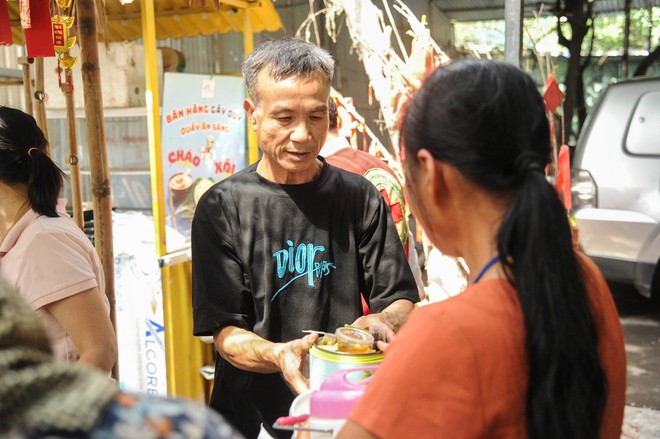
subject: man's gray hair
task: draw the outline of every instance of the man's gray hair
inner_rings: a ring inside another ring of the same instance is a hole
[[[331,55],[325,50],[303,40],[289,37],[265,42],[261,44],[250,54],[246,57],[242,64],[242,71],[249,95],[256,104],[259,98],[257,87],[257,76],[266,67],[270,77],[276,80],[281,80],[293,77],[304,77],[316,72],[322,73],[331,84],[333,77],[335,62]]]

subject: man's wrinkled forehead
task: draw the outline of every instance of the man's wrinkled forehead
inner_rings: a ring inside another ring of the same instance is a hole
[[[273,81],[278,82],[291,79],[302,82],[311,81],[318,81],[329,85],[330,81],[321,70],[315,70],[308,72],[298,72],[279,69],[272,65],[267,65],[262,68],[257,76],[257,85],[259,85],[262,80],[266,78],[270,79]]]
[[[256,103],[258,103],[259,97],[265,90],[261,90],[264,84],[270,81],[279,82],[290,80],[296,81],[301,83],[312,82],[317,82],[322,84],[322,86],[327,88],[329,96],[331,86],[330,82],[323,72],[319,70],[314,71],[309,74],[292,74],[292,73],[285,75],[274,76],[268,68],[263,68],[256,77],[255,86],[255,91],[258,96],[252,96]]]

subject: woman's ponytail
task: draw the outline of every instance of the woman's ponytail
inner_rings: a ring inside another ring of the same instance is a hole
[[[54,217],[58,216],[56,209],[57,207],[57,201],[62,189],[63,184],[64,174],[61,170],[44,152],[37,148],[31,147],[29,155],[29,171],[27,184],[28,188],[28,196],[29,202],[33,210],[43,215]]]
[[[28,200],[31,208],[40,214],[52,217],[57,216],[57,200],[62,189],[65,175],[61,170],[48,156],[45,151],[48,143],[43,133],[33,117],[17,109],[0,106],[0,181],[10,185],[22,184],[27,186]]]
[[[597,334],[579,264],[573,248],[570,227],[566,213],[554,190],[539,170],[527,168],[523,182],[511,207],[502,222],[498,237],[498,250],[508,278],[515,287],[523,310],[526,332],[526,347],[529,366],[529,381],[526,404],[528,438],[598,438],[605,401],[605,376],[597,351]]]

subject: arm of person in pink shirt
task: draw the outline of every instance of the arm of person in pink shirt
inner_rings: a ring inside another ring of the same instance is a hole
[[[117,359],[117,344],[116,335],[102,299],[99,290],[95,287],[47,305],[46,309],[61,325],[71,338],[80,356],[79,363],[93,366],[106,372],[110,372]]]

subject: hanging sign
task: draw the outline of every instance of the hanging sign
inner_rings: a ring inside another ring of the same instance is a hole
[[[119,385],[122,390],[147,393],[152,395],[167,396],[166,348],[161,272],[157,262],[155,242],[144,237],[153,236],[153,221],[145,214],[134,212],[113,212],[113,221],[115,281],[115,301],[118,348]]]
[[[73,57],[69,55],[69,50],[76,44],[76,36],[69,36],[69,31],[75,21],[75,17],[64,14],[60,15],[55,15],[52,19],[52,26],[54,49],[57,55],[58,63],[58,78],[60,89],[65,82],[67,84],[68,90],[71,94],[73,91],[72,69],[77,64],[77,57]],[[65,9],[70,7],[72,0],[57,0],[59,7]],[[64,71],[65,81],[62,81],[62,71]]]
[[[550,74],[546,80],[545,89],[543,94],[543,98],[546,108],[549,113],[554,114],[556,110],[561,104],[565,96],[560,89],[558,84],[553,74]]]
[[[213,184],[237,172],[246,166],[246,125],[244,108],[245,90],[243,78],[231,76],[214,76],[174,73],[167,72],[164,81],[162,120],[162,153],[164,194],[165,198],[166,224],[183,234],[189,241],[192,218],[199,198]],[[167,252],[176,250],[167,242]]]
[[[3,0],[0,3],[0,46],[5,45],[9,45],[13,44],[13,39],[12,35],[10,17],[9,19],[8,3]]]
[[[49,0],[20,0],[20,4],[21,24],[24,31],[27,54],[28,58],[45,57],[50,57],[55,56]]]

